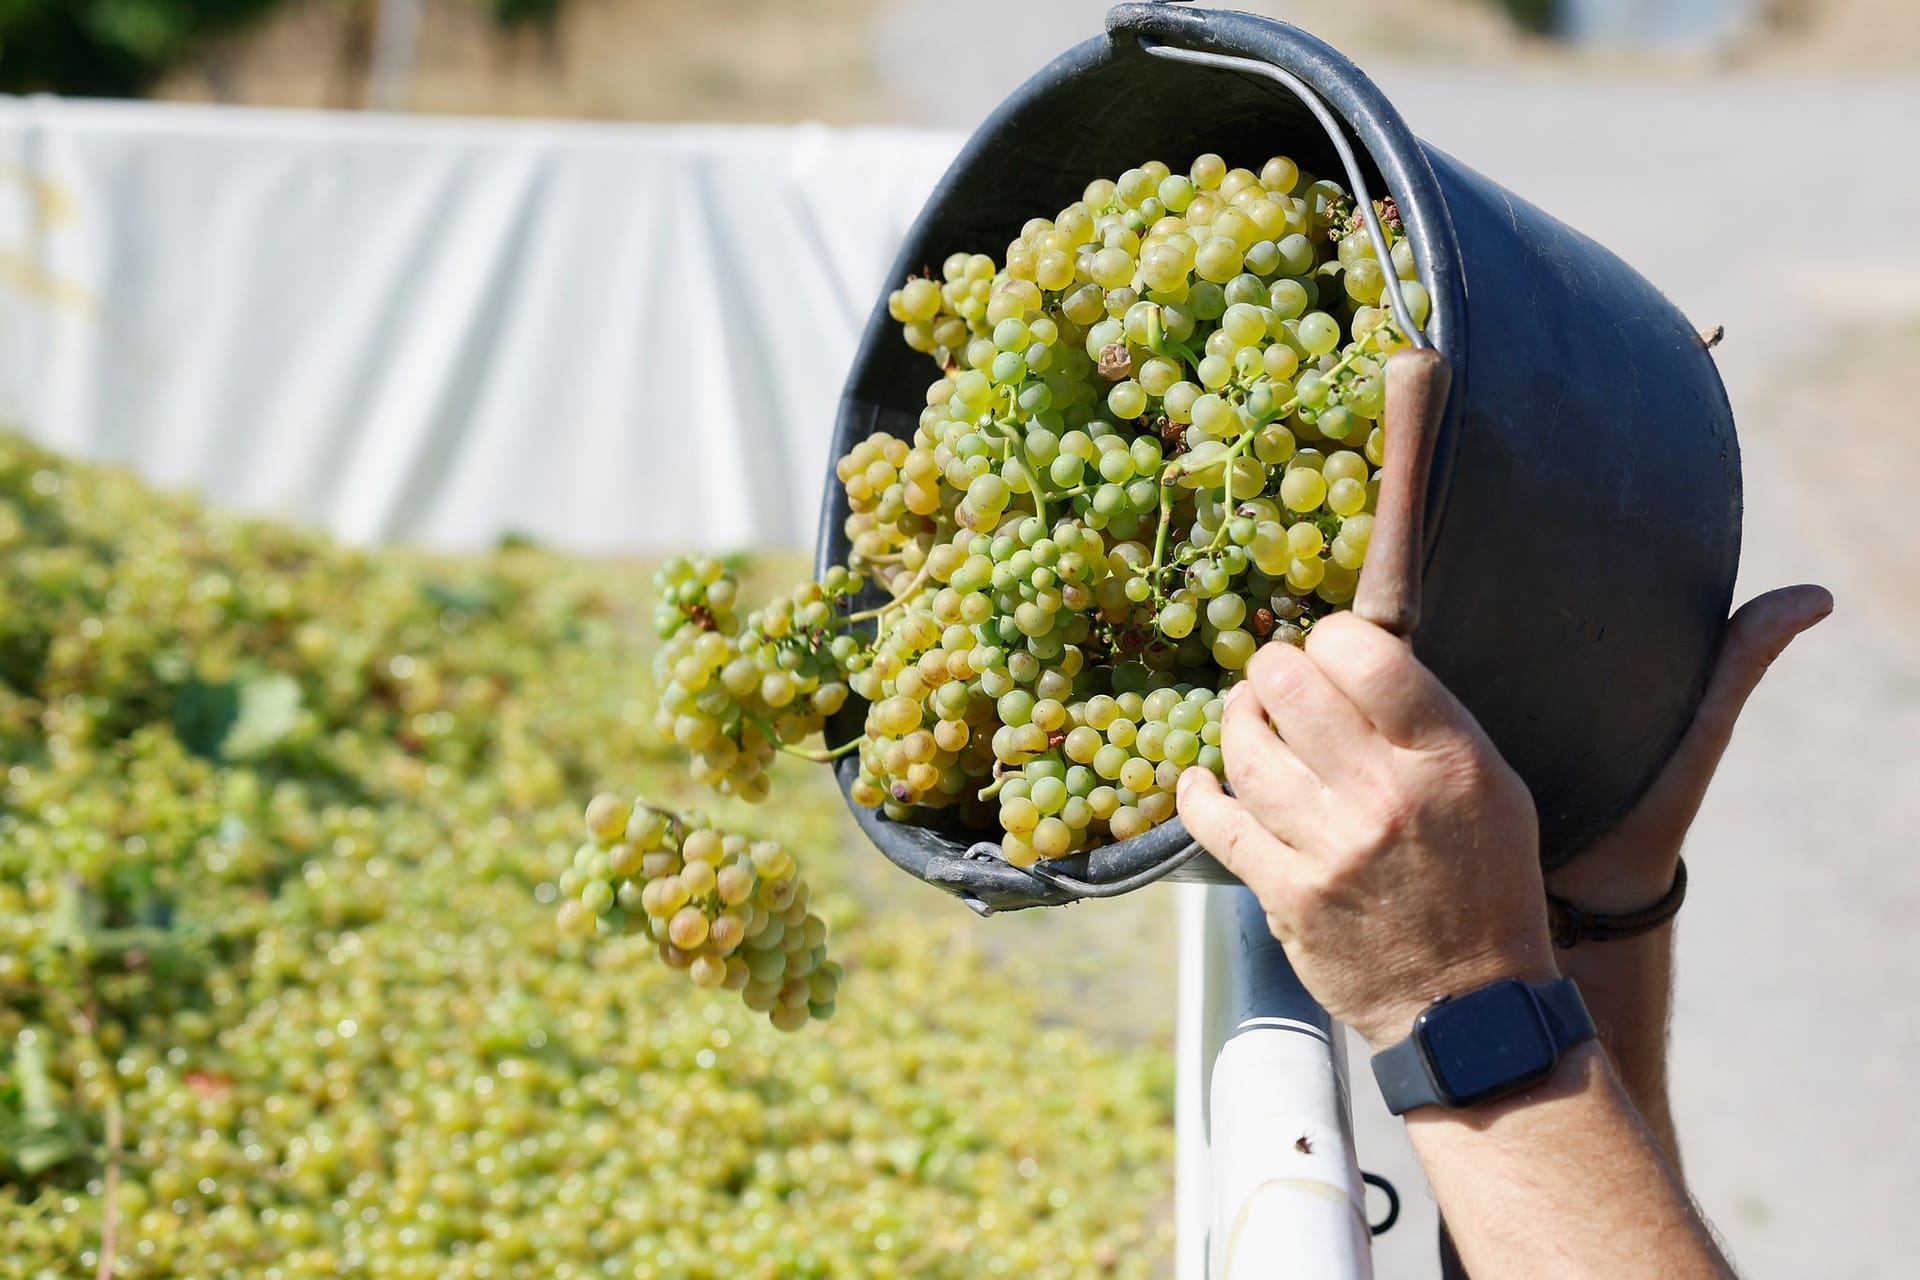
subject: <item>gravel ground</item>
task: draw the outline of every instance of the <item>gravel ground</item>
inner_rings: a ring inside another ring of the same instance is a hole
[[[1908,491],[1920,477],[1920,421],[1907,390],[1920,349],[1920,259],[1906,230],[1920,220],[1920,184],[1912,167],[1885,161],[1911,152],[1910,121],[1920,117],[1920,77],[1839,81],[1773,72],[1707,81],[1665,81],[1531,66],[1505,78],[1389,61],[1375,74],[1420,133],[1615,249],[1661,285],[1702,327],[1728,326],[1719,357],[1742,426],[1748,515],[1741,597],[1799,579],[1828,583],[1840,599],[1836,616],[1796,647],[1755,698],[1689,846],[1696,887],[1682,926],[1673,1069],[1676,1100],[1692,1185],[1747,1275],[1841,1280],[1910,1275],[1913,1232],[1901,1213],[1920,1166],[1902,1135],[1920,1119],[1900,1065],[1920,1055],[1919,961],[1905,939],[1920,902],[1914,831],[1920,824],[1920,605]],[[950,64],[932,86],[895,56],[937,37],[943,6],[907,0],[879,34],[882,65],[901,68],[892,89],[928,123],[969,126],[1047,54],[1097,29],[1101,5],[1065,0],[1042,8],[983,0],[971,8],[984,30],[1019,18],[1031,57]],[[1364,1162],[1413,1190],[1406,1220],[1378,1248],[1379,1273],[1390,1280],[1432,1276],[1432,1212],[1397,1124],[1381,1110],[1364,1071],[1355,1076]],[[1817,210],[1844,223],[1844,253],[1814,252],[1797,212]],[[1139,954],[1166,953],[1141,937]]]

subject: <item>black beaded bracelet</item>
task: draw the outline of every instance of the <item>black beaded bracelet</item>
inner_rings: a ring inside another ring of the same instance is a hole
[[[1547,895],[1551,936],[1556,947],[1567,950],[1581,941],[1605,942],[1644,935],[1668,923],[1677,913],[1684,900],[1687,887],[1687,869],[1682,859],[1677,865],[1672,885],[1659,901],[1644,909],[1626,913],[1606,915],[1581,911],[1565,900],[1552,894]]]

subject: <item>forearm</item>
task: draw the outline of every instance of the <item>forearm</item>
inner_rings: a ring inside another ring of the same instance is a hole
[[[1668,1095],[1667,1064],[1674,975],[1674,925],[1669,923],[1643,935],[1606,941],[1582,941],[1555,954],[1559,970],[1576,981],[1621,1083],[1676,1170],[1681,1166]],[[1581,858],[1547,876],[1547,889],[1585,912],[1615,915],[1635,911],[1661,899],[1673,883],[1672,865],[1657,863],[1648,868],[1621,867],[1608,860]]]
[[[1733,1274],[1697,1216],[1677,1176],[1632,1106],[1602,1054],[1590,1044],[1568,1054],[1547,1082],[1514,1098],[1457,1112],[1425,1107],[1408,1115],[1408,1131],[1467,1271],[1476,1279],[1657,1275],[1682,1280],[1729,1277]]]
[[[1673,977],[1673,927],[1669,925],[1642,936],[1600,943],[1584,942],[1558,954],[1559,969],[1577,983],[1622,1087],[1658,1142],[1669,1163],[1678,1171],[1680,1159],[1668,1092],[1667,1063]]]

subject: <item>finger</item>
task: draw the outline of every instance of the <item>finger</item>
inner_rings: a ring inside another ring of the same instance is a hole
[[[1299,857],[1296,851],[1268,831],[1236,798],[1227,795],[1211,771],[1193,766],[1180,775],[1177,790],[1178,812],[1189,833],[1233,874],[1255,891],[1270,914],[1290,899],[1287,861]]]
[[[1306,650],[1330,681],[1387,740],[1400,747],[1417,748],[1443,734],[1455,734],[1473,718],[1445,686],[1414,655],[1409,644],[1347,610],[1322,619],[1309,634]]]
[[[1268,830],[1283,840],[1297,844],[1302,833],[1312,830],[1322,815],[1325,787],[1275,733],[1257,696],[1248,692],[1244,682],[1231,690],[1222,718],[1222,748],[1227,776],[1237,798]]]
[[[1736,723],[1746,703],[1768,669],[1794,639],[1832,613],[1834,599],[1824,587],[1802,585],[1773,590],[1745,604],[1730,621],[1700,706],[1678,749],[1656,785],[1667,804],[1677,804],[1686,796],[1696,808],[1730,741]]]
[[[1372,755],[1382,744],[1377,730],[1327,676],[1316,660],[1288,643],[1270,643],[1255,654],[1247,669],[1247,682],[1277,733],[1304,766],[1323,781],[1335,786],[1352,772],[1359,761]]]

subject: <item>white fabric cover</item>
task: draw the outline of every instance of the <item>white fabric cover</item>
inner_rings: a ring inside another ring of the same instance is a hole
[[[512,530],[551,544],[591,551],[810,544],[835,404],[860,330],[902,235],[959,144],[958,135],[875,129],[606,126],[0,98],[0,420],[65,451],[127,461],[163,484],[197,489],[219,504],[323,525],[350,539],[474,548]]]

